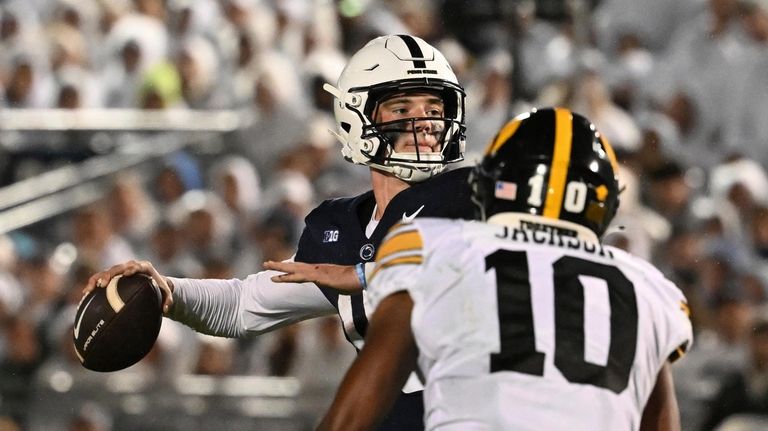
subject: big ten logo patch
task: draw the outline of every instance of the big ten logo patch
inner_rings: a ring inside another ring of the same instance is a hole
[[[337,230],[325,230],[324,233],[323,243],[333,242],[337,242],[338,240],[339,235],[339,231]]]

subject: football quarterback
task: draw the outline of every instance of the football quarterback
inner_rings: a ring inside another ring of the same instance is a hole
[[[467,180],[469,168],[461,168],[442,172],[447,165],[463,159],[465,145],[464,92],[444,56],[425,41],[409,35],[389,35],[374,39],[352,56],[336,84],[324,86],[335,98],[336,136],[342,144],[342,155],[348,161],[370,167],[371,190],[358,196],[328,200],[322,203],[307,216],[293,261],[265,263],[266,270],[239,280],[206,280],[163,277],[148,261],[130,261],[93,275],[84,291],[105,285],[115,275],[140,272],[150,274],[163,289],[167,316],[186,324],[198,331],[219,336],[236,337],[264,333],[295,322],[320,316],[338,314],[347,337],[358,349],[362,347],[370,313],[368,296],[362,289],[366,283],[364,264],[371,263],[380,244],[390,227],[399,222],[420,217],[473,218],[473,212]],[[423,430],[422,387],[414,376],[381,426],[382,430]],[[344,291],[354,295],[338,295],[341,286]]]

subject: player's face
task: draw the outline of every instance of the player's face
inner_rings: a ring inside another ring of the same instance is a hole
[[[376,113],[376,122],[383,123],[406,119],[417,119],[412,121],[405,121],[382,127],[387,134],[396,133],[393,137],[395,151],[402,153],[407,152],[431,153],[440,151],[443,133],[445,129],[444,122],[436,119],[444,116],[444,105],[442,99],[432,94],[424,93],[410,93],[392,97],[380,103]]]

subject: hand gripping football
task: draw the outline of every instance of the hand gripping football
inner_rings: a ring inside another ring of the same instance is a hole
[[[76,312],[74,326],[74,344],[79,358],[84,367],[94,371],[107,372],[124,369],[141,360],[151,349],[157,339],[162,322],[162,295],[160,290],[149,276],[140,274],[129,276],[117,276],[111,279],[106,288],[96,288],[82,299]]]

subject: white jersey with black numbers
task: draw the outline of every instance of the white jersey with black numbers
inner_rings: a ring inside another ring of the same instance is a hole
[[[375,307],[388,295],[406,289],[414,303],[411,325],[419,350],[419,368],[425,379],[425,419],[428,430],[638,430],[642,413],[663,363],[681,357],[692,342],[692,331],[685,298],[679,289],[650,264],[619,249],[600,245],[595,235],[586,229],[537,217],[505,214],[497,217],[505,224],[429,219],[394,226],[378,251],[376,267],[370,277],[370,294]]]

